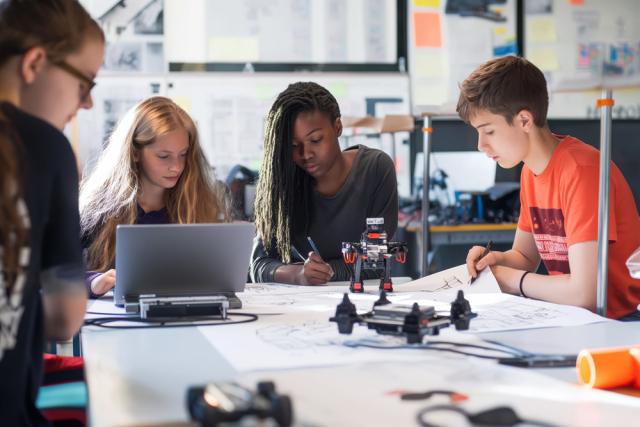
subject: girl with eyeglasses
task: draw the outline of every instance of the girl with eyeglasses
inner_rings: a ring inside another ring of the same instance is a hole
[[[69,143],[61,131],[81,108],[92,108],[90,91],[103,59],[104,35],[97,24],[76,0],[0,0],[0,273],[0,411],[3,425],[47,425],[46,421],[34,404],[42,378],[44,342],[70,339],[82,324],[86,305],[86,291],[83,285],[83,264],[79,237],[78,182],[76,162]]]

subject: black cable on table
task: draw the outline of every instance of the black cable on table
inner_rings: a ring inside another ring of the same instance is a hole
[[[459,414],[466,418],[472,425],[487,426],[502,426],[509,427],[523,424],[540,427],[556,427],[556,425],[549,423],[535,420],[523,419],[510,407],[506,406],[492,408],[473,414],[469,413],[462,408],[454,405],[435,405],[421,409],[417,414],[416,419],[419,425],[423,427],[439,427],[439,425],[428,421],[424,418],[428,413],[447,411]]]
[[[134,329],[157,328],[174,328],[187,327],[210,326],[218,326],[240,324],[253,322],[258,320],[258,315],[251,313],[246,313],[228,312],[228,316],[233,316],[248,317],[244,320],[235,320],[216,319],[212,316],[198,317],[168,317],[147,319],[143,319],[138,316],[133,317],[119,316],[90,319],[85,320],[84,326],[95,326],[110,329]],[[108,325],[111,323],[120,322],[125,322],[144,323],[147,325]]]

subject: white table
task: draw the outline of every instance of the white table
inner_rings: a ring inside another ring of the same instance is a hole
[[[82,346],[85,359],[90,405],[91,426],[120,426],[180,424],[189,421],[184,398],[189,386],[234,379],[239,375],[233,367],[197,328],[119,330],[108,330],[86,326],[82,332]],[[244,374],[252,384],[261,379],[275,379],[278,388],[291,395],[298,425],[415,425],[414,417],[418,408],[428,406],[430,402],[401,403],[384,396],[386,407],[376,404],[387,388],[405,384],[410,388],[419,388],[430,381],[431,358],[421,363],[359,363],[354,365]],[[518,411],[531,418],[544,414],[562,420],[561,425],[599,425],[603,422],[613,425],[640,416],[640,400],[611,393],[576,389],[576,396],[587,393],[584,403],[555,406],[548,401],[549,386],[544,383],[557,378],[576,383],[575,368],[537,369],[550,376],[541,376],[523,397],[509,391],[508,377],[514,368],[494,368],[492,362],[470,360],[461,362],[453,360],[470,373],[504,369],[493,374],[504,378],[496,380],[496,387],[474,388],[472,383],[467,390],[473,396],[468,407],[472,410],[496,406],[495,395],[503,396],[499,403],[513,405]],[[640,327],[633,323],[608,322],[583,326],[481,334],[486,338],[504,342],[530,351],[552,353],[576,353],[579,349],[640,343]],[[443,363],[451,358],[444,353],[434,356],[432,352],[428,357],[440,357]],[[253,351],[250,344],[238,342],[239,346],[245,345],[247,352]],[[461,421],[455,418],[445,421],[446,426]],[[583,412],[575,413],[576,406]],[[507,384],[499,385],[506,378]],[[246,307],[250,311],[256,307]]]

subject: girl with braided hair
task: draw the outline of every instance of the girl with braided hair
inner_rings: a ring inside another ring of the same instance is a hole
[[[257,188],[255,207],[255,218],[258,234],[254,242],[250,271],[253,282],[275,282],[305,285],[316,285],[334,281],[350,280],[350,269],[342,262],[341,241],[358,241],[365,228],[367,217],[384,217],[386,233],[391,237],[397,228],[398,204],[396,177],[393,161],[384,152],[359,145],[341,151],[338,141],[342,127],[338,103],[328,90],[314,82],[298,82],[291,85],[277,97],[268,114],[265,131],[263,161]],[[307,236],[316,243],[317,251],[311,247]],[[308,253],[305,260],[301,253]]]

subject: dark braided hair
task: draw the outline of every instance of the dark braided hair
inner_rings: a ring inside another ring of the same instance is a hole
[[[327,89],[313,82],[298,82],[288,86],[286,90],[279,94],[268,114],[265,128],[263,161],[258,184],[254,211],[257,230],[266,250],[270,251],[274,247],[283,262],[289,263],[293,230],[307,230],[310,219],[310,201],[313,178],[294,163],[292,143],[294,123],[300,113],[318,111],[325,114],[333,124],[340,116],[339,106],[336,100]]]

